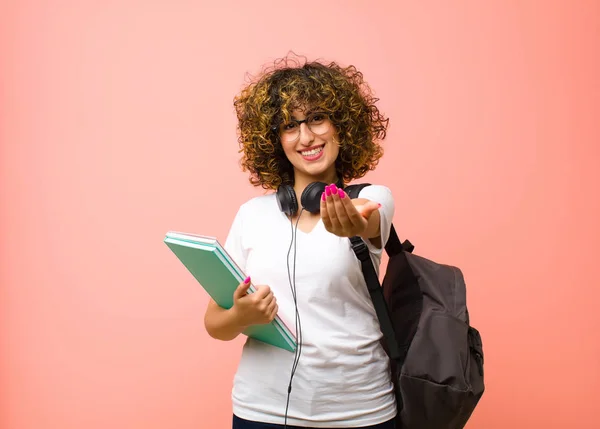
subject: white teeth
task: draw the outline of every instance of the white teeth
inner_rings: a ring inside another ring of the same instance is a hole
[[[304,151],[300,153],[304,156],[313,156],[319,153],[323,150],[323,147],[321,147],[308,151]]]

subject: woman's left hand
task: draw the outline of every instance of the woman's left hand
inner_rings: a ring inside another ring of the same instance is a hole
[[[368,225],[368,220],[373,212],[379,209],[380,204],[366,200],[351,200],[348,196],[342,189],[338,189],[336,185],[333,184],[326,187],[321,200],[320,214],[326,230],[338,236],[345,237],[360,236],[364,234]]]

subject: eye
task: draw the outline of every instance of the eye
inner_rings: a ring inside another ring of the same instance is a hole
[[[310,122],[314,124],[317,124],[321,123],[327,119],[327,117],[325,114],[321,113],[316,113],[310,118]]]
[[[287,132],[292,131],[297,127],[297,123],[293,122],[288,123],[284,124],[281,126],[282,131]]]

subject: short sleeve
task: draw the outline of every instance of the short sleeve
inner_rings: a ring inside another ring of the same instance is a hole
[[[245,272],[246,267],[247,251],[244,245],[244,238],[243,234],[244,230],[244,206],[241,206],[238,210],[231,225],[229,232],[223,247],[242,271]]]
[[[391,231],[391,227],[395,212],[395,202],[391,190],[385,186],[379,185],[372,185],[362,188],[358,197],[366,199],[381,204],[379,209],[380,215],[380,236],[382,245],[381,249],[373,245],[370,240],[365,240],[366,243],[371,253],[378,255],[382,253]]]

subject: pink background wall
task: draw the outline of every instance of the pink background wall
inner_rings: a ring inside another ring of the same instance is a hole
[[[244,73],[290,51],[356,65],[371,83],[391,121],[384,160],[366,179],[390,185],[399,204],[394,223],[423,256],[460,266],[467,276],[472,319],[484,336],[488,389],[468,428],[598,428],[597,401],[600,384],[599,240],[600,2],[592,1],[399,2],[395,1],[272,2],[126,1],[115,2],[18,0],[0,5],[0,217],[0,425],[1,429],[227,428],[230,420],[230,388],[242,341],[221,344],[208,338],[202,320],[207,297],[161,241],[169,228],[225,237],[237,206],[261,190],[252,189],[239,169],[232,98],[244,81]]]

